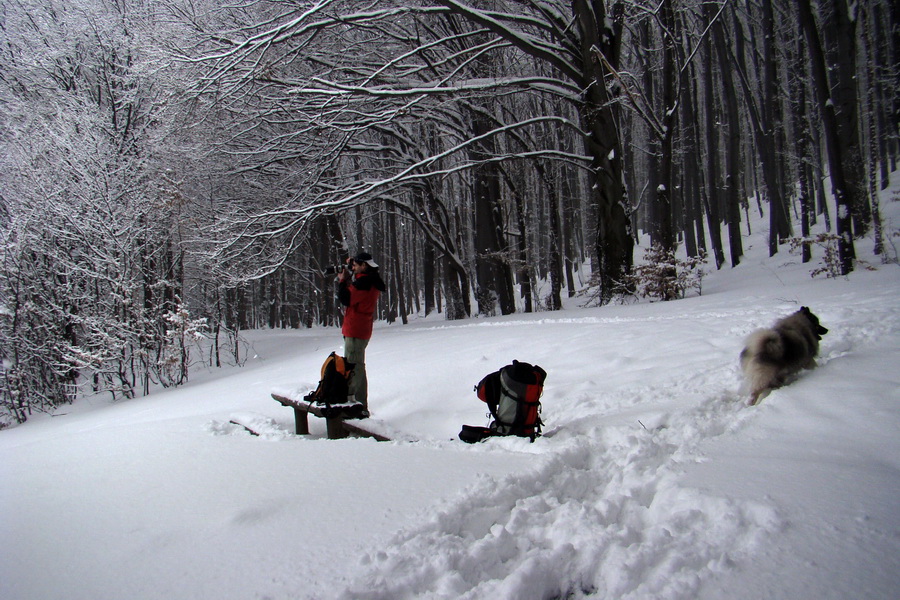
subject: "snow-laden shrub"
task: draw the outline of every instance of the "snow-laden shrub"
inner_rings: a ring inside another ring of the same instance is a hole
[[[702,293],[703,266],[708,262],[705,250],[701,250],[700,255],[695,257],[677,258],[675,249],[667,250],[657,243],[645,251],[642,264],[636,265],[630,274],[626,276],[628,287],[633,290],[633,295],[656,300],[670,300],[684,298],[689,290],[696,289],[698,294]]]

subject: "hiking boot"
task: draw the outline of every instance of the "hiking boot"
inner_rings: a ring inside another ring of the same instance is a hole
[[[365,406],[359,403],[357,403],[343,407],[341,417],[348,420],[353,419],[361,419],[368,418],[369,414]]]

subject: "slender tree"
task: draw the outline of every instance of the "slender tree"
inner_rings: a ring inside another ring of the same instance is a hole
[[[809,0],[798,0],[798,12],[800,23],[806,37],[810,60],[810,66],[814,84],[815,100],[822,122],[832,188],[837,208],[837,220],[838,248],[841,274],[845,275],[853,270],[853,262],[855,258],[855,249],[852,232],[852,199],[844,172],[843,151],[839,135],[835,104],[829,92],[831,88],[828,77],[825,56]]]

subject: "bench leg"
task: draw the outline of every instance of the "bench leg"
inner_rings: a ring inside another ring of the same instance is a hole
[[[345,438],[349,435],[343,426],[343,420],[338,418],[326,418],[327,434],[327,439],[341,439]]]
[[[308,416],[307,412],[294,408],[295,418],[295,433],[299,435],[305,435],[309,434],[308,420]]]

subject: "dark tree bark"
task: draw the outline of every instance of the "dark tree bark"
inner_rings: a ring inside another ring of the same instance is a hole
[[[427,239],[423,245],[422,258],[423,291],[424,297],[424,312],[426,317],[437,309],[435,290],[436,279],[435,274],[435,252],[434,247]]]
[[[485,161],[474,169],[473,176],[473,199],[475,207],[475,250],[477,290],[476,297],[479,304],[479,313],[488,315],[493,314],[498,305],[502,314],[512,314],[515,310],[512,275],[507,258],[508,250],[505,239],[500,190],[500,178],[497,164],[486,160],[495,153],[491,140],[483,140],[479,148],[472,152],[472,158],[477,163]],[[473,122],[474,136],[480,136],[490,131],[491,126],[478,114]]]
[[[797,39],[795,51],[791,63],[793,67],[789,83],[791,94],[792,118],[796,158],[795,162],[801,218],[801,236],[805,239],[809,238],[812,212],[812,191],[810,185],[807,162],[811,160],[810,151],[811,142],[807,112],[807,103],[805,82],[807,78],[805,61],[801,58],[806,54],[802,36]],[[809,242],[804,242],[802,246],[801,257],[803,264],[811,261],[811,250]]]
[[[776,36],[772,0],[761,0],[763,24],[763,98],[761,106],[761,121],[759,125],[759,135],[758,146],[765,185],[769,201],[770,228],[769,233],[769,255],[773,256],[777,253],[780,242],[792,234],[787,199],[782,179],[779,175],[782,154],[778,152],[777,136],[782,126],[780,102],[781,95],[778,88],[778,73],[779,59],[776,49]]]
[[[722,99],[725,110],[725,121],[727,125],[727,133],[725,149],[725,178],[724,182],[726,215],[728,225],[730,254],[732,267],[738,266],[743,255],[743,248],[740,228],[741,218],[741,183],[743,176],[741,164],[741,139],[740,116],[735,89],[735,83],[732,73],[732,61],[727,49],[724,20],[720,18],[712,25],[712,35],[722,79]]]
[[[562,236],[560,216],[560,187],[555,180],[551,178],[545,167],[539,163],[536,163],[540,178],[544,184],[547,200],[547,207],[549,219],[549,260],[550,294],[547,300],[547,310],[558,310],[562,309],[561,290],[563,273],[562,264],[561,238]]]
[[[521,288],[521,294],[524,305],[524,312],[529,313],[534,311],[532,276],[533,269],[529,261],[528,247],[528,227],[529,217],[526,200],[521,191],[521,187],[514,182],[507,170],[503,169],[504,180],[511,193],[515,208],[517,233],[516,238],[516,261],[517,265],[516,274],[517,280]]]
[[[660,180],[655,192],[654,226],[651,237],[653,243],[661,246],[668,251],[674,251],[677,242],[673,223],[674,211],[673,207],[675,183],[674,174],[674,141],[678,126],[676,78],[679,63],[676,59],[677,23],[674,17],[673,0],[663,0],[659,7],[662,27],[663,60],[661,76],[662,80],[662,88],[663,134],[658,147]]]
[[[714,87],[714,48],[713,41],[715,33],[706,42],[707,55],[703,70],[703,78],[704,94],[706,98],[705,125],[704,129],[706,150],[705,168],[706,180],[706,210],[713,254],[716,268],[720,269],[725,262],[724,249],[721,232],[722,219],[720,209],[725,202],[721,196],[720,189],[721,174],[719,145],[720,129],[716,111],[718,95]],[[713,6],[707,4],[704,8],[705,17],[711,22],[716,16]],[[712,28],[720,27],[720,23],[716,22]]]
[[[620,285],[623,275],[631,271],[634,246],[622,182],[622,151],[609,92],[604,82],[606,69],[595,52],[597,48],[614,69],[618,66],[622,19],[620,4],[614,4],[612,14],[607,13],[605,2],[601,0],[573,0],[573,8],[578,29],[582,62],[581,85],[585,92],[581,113],[588,135],[586,146],[592,158],[592,167],[595,177],[592,193],[598,221],[596,249],[599,263],[597,270],[600,276],[600,302],[607,302],[612,299],[616,286]]]
[[[797,0],[799,21],[806,37],[815,94],[815,101],[820,113],[824,135],[832,188],[836,204],[836,223],[838,239],[838,248],[841,274],[846,275],[854,269],[855,251],[852,232],[852,201],[844,171],[843,154],[834,104],[829,93],[830,89],[824,52],[811,8],[809,0]]]
[[[847,0],[829,0],[820,4],[820,28],[823,33],[821,37],[829,76],[830,96],[837,126],[837,132],[842,156],[848,206],[850,207],[854,236],[859,237],[865,235],[871,222],[871,206],[869,202],[863,154],[863,148],[859,127],[859,94],[857,88],[857,47],[856,16],[851,17]]]

